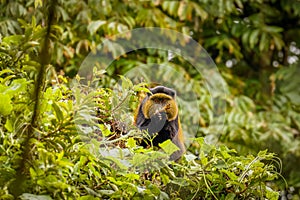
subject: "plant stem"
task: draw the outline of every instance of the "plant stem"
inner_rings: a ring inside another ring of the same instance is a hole
[[[16,170],[16,174],[14,182],[10,186],[11,192],[16,198],[24,192],[23,190],[27,188],[23,186],[25,186],[26,176],[28,173],[29,168],[26,164],[31,163],[31,159],[30,154],[32,147],[30,140],[35,137],[34,133],[38,126],[38,119],[40,112],[40,105],[42,93],[45,83],[46,66],[50,63],[51,54],[49,48],[50,50],[50,39],[51,25],[53,21],[54,15],[54,11],[56,3],[56,0],[52,0],[49,4],[45,3],[45,8],[48,9],[48,25],[46,30],[46,34],[43,42],[43,46],[41,48],[40,57],[40,61],[41,67],[38,73],[35,85],[34,96],[34,107],[31,119],[29,125],[25,129],[25,137],[21,147],[22,149],[21,159],[20,159],[18,168]]]

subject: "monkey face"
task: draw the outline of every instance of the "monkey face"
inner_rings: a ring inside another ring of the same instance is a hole
[[[172,121],[173,120],[177,117],[178,111],[178,109],[175,101],[173,98],[173,97],[163,93],[157,93],[147,97],[145,98],[147,98],[142,108],[143,113],[145,117],[149,119],[156,115],[160,116],[163,112],[166,116],[168,121]]]

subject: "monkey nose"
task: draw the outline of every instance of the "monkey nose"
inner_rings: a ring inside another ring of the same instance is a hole
[[[149,110],[148,113],[150,118],[154,116],[155,115],[156,115],[161,112],[164,112],[164,105],[160,104],[153,104]]]

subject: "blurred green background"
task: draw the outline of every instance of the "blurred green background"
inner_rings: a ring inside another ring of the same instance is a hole
[[[300,198],[300,129],[300,68],[299,64],[300,48],[300,0],[185,0],[171,1],[157,0],[147,1],[125,0],[116,1],[102,0],[58,0],[54,2],[38,0],[0,0],[0,57],[1,83],[10,78],[24,78],[28,80],[35,78],[41,67],[39,54],[43,41],[47,34],[47,28],[49,23],[47,6],[52,6],[53,17],[49,38],[48,53],[52,55],[45,63],[50,63],[45,70],[47,79],[46,85],[55,85],[61,77],[71,79],[75,77],[83,61],[89,53],[95,51],[98,45],[117,34],[137,28],[148,27],[157,27],[171,29],[190,36],[204,48],[216,64],[221,75],[228,85],[229,95],[225,97],[219,97],[226,106],[226,113],[221,114],[225,118],[224,127],[219,131],[220,122],[213,120],[214,109],[210,102],[209,93],[205,88],[205,82],[197,70],[189,63],[178,55],[168,60],[168,52],[154,49],[141,49],[117,59],[110,67],[108,73],[110,78],[101,80],[100,86],[111,87],[117,80],[117,74],[124,74],[134,68],[155,63],[164,64],[183,74],[190,83],[189,87],[199,96],[199,106],[197,110],[201,111],[201,117],[194,122],[201,127],[195,135],[200,136],[217,135],[218,142],[235,149],[242,155],[254,154],[265,149],[275,153],[282,161],[282,174],[288,184],[287,193],[292,194],[294,199]],[[15,121],[22,120],[10,116],[11,121],[7,122],[5,116],[9,115],[13,108],[3,104],[16,98],[3,93],[0,102],[1,119],[0,123],[2,135],[7,130],[11,130]],[[194,105],[183,102],[183,119],[195,110]],[[112,53],[122,51],[122,47],[111,44],[107,51]],[[184,83],[179,80],[173,84],[185,88]],[[155,76],[165,78],[158,69]],[[23,81],[14,82],[25,87]],[[30,97],[19,101],[31,101]],[[284,184],[282,180],[280,184],[284,189]],[[182,126],[190,126],[184,122]],[[16,107],[17,102],[10,106]],[[30,115],[24,114],[24,119]],[[184,119],[189,122],[194,119]]]

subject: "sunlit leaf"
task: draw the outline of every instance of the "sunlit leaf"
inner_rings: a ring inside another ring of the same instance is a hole
[[[93,21],[89,24],[87,28],[88,28],[88,31],[92,34],[94,34],[99,28],[107,23],[107,21],[101,20],[96,20],[98,21]]]
[[[0,114],[6,116],[10,114],[13,109],[11,98],[8,94],[6,94],[0,93],[0,100],[1,98],[0,105]]]
[[[176,151],[180,150],[171,140],[168,140],[164,141],[165,142],[159,144],[160,147],[169,155],[170,155]]]

